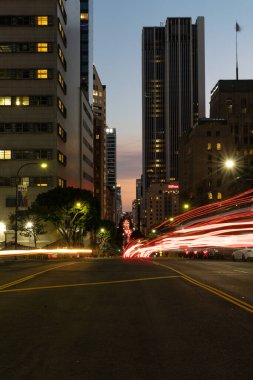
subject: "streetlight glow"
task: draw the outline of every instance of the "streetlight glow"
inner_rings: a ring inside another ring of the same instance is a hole
[[[33,223],[31,222],[27,222],[25,227],[28,228],[28,229],[33,227]]]
[[[41,169],[42,167],[43,169],[48,167],[48,164],[46,163],[41,163],[40,165]]]
[[[232,169],[235,165],[235,164],[234,160],[229,160],[231,159],[225,161],[225,167],[229,169]]]

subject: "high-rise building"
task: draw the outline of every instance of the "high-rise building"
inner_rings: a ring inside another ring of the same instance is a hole
[[[107,186],[111,187],[112,188],[116,188],[117,181],[116,176],[116,129],[114,128],[107,128],[106,131],[106,170]]]
[[[80,92],[80,29],[76,27],[80,22],[80,0],[67,1],[63,0],[14,0],[10,2],[0,1],[0,8],[0,134],[0,206],[2,218],[7,219],[9,214],[15,210],[16,200],[15,192],[17,182],[21,185],[28,186],[29,205],[40,192],[59,186],[63,187],[68,186],[93,189],[93,126],[92,113],[88,103]],[[46,170],[42,171],[37,163],[45,160],[49,166]]]
[[[90,104],[92,104],[93,82],[93,0],[80,0],[80,54],[81,83],[81,86],[85,94],[88,99]]]
[[[157,27],[144,27],[142,37],[142,91],[143,113],[143,187],[144,195],[151,183],[163,183],[178,180],[179,165],[178,161],[179,143],[179,138],[185,131],[190,129],[198,118],[205,116],[205,73],[204,50],[204,17],[198,17],[196,23],[192,24],[191,18],[168,18],[165,26]]]
[[[95,197],[99,200],[101,208],[101,216],[104,220],[106,213],[106,147],[106,86],[102,84],[98,74],[95,65],[93,68],[93,103],[94,125],[94,193]]]

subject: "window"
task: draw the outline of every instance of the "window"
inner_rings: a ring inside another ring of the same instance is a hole
[[[219,151],[222,149],[222,144],[221,143],[217,143],[216,146],[216,150]]]
[[[217,194],[217,199],[221,200],[222,198],[222,194],[223,193],[219,192]]]
[[[213,195],[212,192],[208,192],[208,199],[211,200],[213,199]]]
[[[89,16],[88,13],[81,13],[80,15],[80,19],[83,20],[88,20]]]
[[[48,79],[48,70],[46,69],[38,69],[37,72],[37,79]]]
[[[66,112],[67,114],[66,108],[60,98],[58,98],[58,108],[64,117],[66,118]]]
[[[58,83],[59,83],[62,90],[63,90],[64,94],[66,94],[66,84],[60,72],[58,72]]]
[[[5,97],[0,97],[0,106],[11,106],[11,97],[9,96],[3,96]]]
[[[61,48],[60,47],[59,45],[58,48],[58,55],[61,62],[65,71],[66,71],[66,65],[67,67],[66,62],[66,61],[63,53]]]
[[[40,53],[43,52],[48,52],[48,43],[37,43],[36,47],[37,47],[36,51]]]
[[[12,158],[12,154],[11,150],[0,150],[0,160],[8,160]]]
[[[67,136],[67,134],[63,127],[59,124],[57,126],[57,130],[58,134],[64,142],[66,142]]]
[[[66,157],[62,152],[58,151],[57,155],[58,163],[59,161],[62,165],[66,166]]]
[[[66,47],[67,43],[66,36],[62,25],[59,19],[58,20],[58,29],[60,34],[65,47]]]
[[[212,144],[211,143],[207,143],[207,149],[208,151],[212,150]]]
[[[47,26],[48,24],[48,16],[37,16],[36,19],[36,25],[41,26]]]
[[[58,2],[63,18],[66,24],[67,20],[67,17],[63,2],[63,0],[58,0]]]
[[[30,104],[30,100],[28,96],[23,96],[21,97],[16,97],[15,100],[15,105],[18,106],[29,106]]]

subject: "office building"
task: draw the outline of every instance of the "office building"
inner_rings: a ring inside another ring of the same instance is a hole
[[[94,125],[94,193],[95,197],[99,200],[101,208],[101,218],[104,219],[106,214],[106,185],[107,187],[106,180],[106,86],[102,84],[102,83],[98,74],[95,65],[93,68],[93,103]]]
[[[144,27],[142,37],[142,83],[143,125],[142,129],[143,149],[143,186],[144,194],[152,183],[167,183],[171,181],[178,181],[179,164],[178,160],[179,148],[179,138],[185,131],[190,130],[198,118],[205,116],[205,81],[204,36],[204,17],[198,17],[196,23],[192,24],[191,18],[168,18],[165,26],[155,27]]]
[[[106,175],[107,185],[111,188],[116,188],[117,181],[116,176],[116,129],[114,128],[107,128],[106,131]]]
[[[17,183],[28,187],[29,206],[41,191],[46,191],[57,186],[72,186],[93,190],[93,123],[91,110],[80,89],[80,29],[76,27],[80,22],[80,0],[67,1],[63,0],[13,0],[0,2],[0,163],[0,208],[3,219],[7,221],[9,214],[14,212],[16,202],[15,189]],[[43,171],[37,164],[45,160],[49,167]]]
[[[93,0],[80,0],[80,56],[81,82],[81,86],[90,104],[92,104],[93,82]]]

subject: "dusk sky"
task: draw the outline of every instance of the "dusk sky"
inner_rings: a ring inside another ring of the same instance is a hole
[[[169,0],[94,0],[94,62],[103,84],[107,85],[107,126],[117,129],[117,182],[122,188],[123,211],[131,211],[132,200],[135,199],[135,180],[140,177],[142,171],[141,152],[142,120],[141,97],[141,35],[143,26],[158,26],[166,21],[166,17],[191,17],[194,24],[198,16],[205,16],[205,53],[206,75],[206,116],[209,117],[209,110],[210,92],[219,79],[235,79],[235,26],[236,20],[241,28],[238,37],[239,79],[253,79],[253,25],[252,21],[253,9],[253,0],[179,0],[175,1]]]

